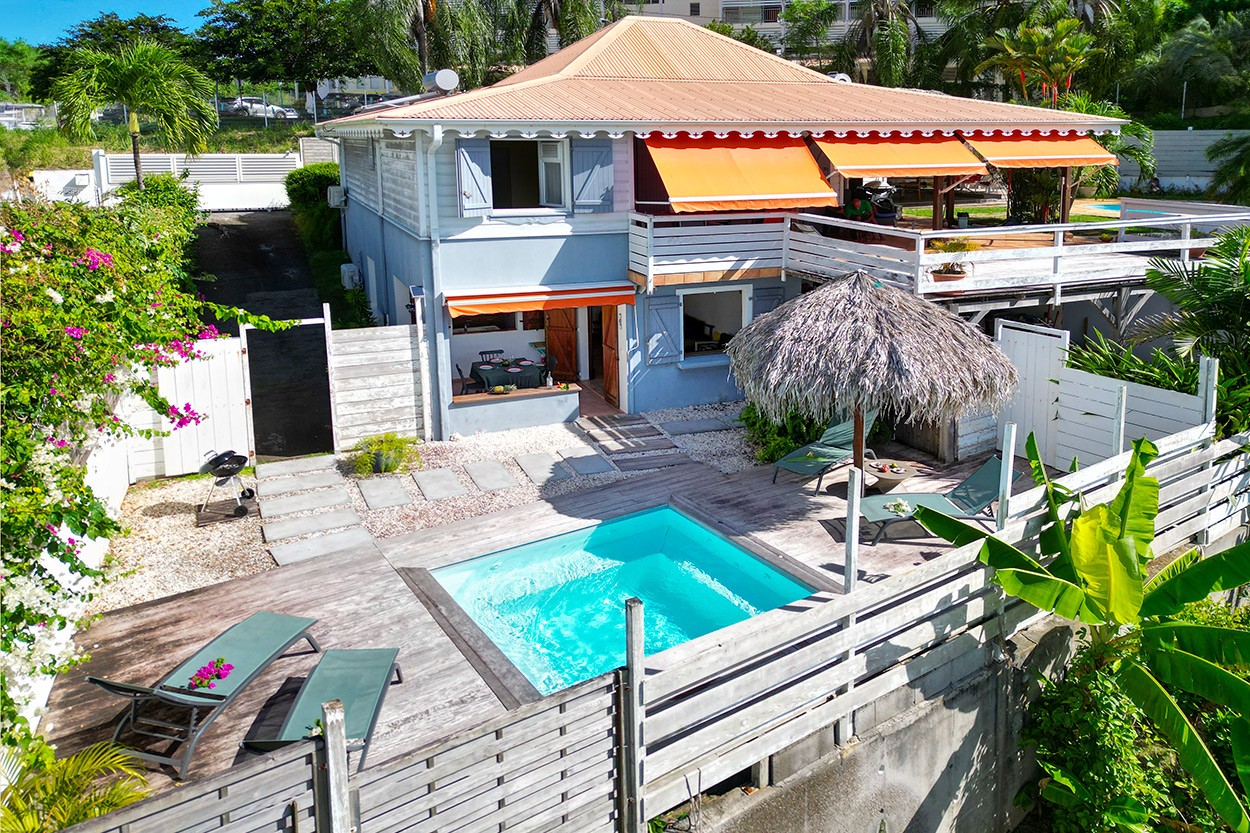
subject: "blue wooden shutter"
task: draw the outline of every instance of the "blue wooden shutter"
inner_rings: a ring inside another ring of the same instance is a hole
[[[682,307],[680,298],[675,296],[657,297],[653,296],[647,300],[647,350],[648,364],[665,364],[677,362],[681,358],[682,350]]]
[[[755,288],[752,294],[752,316],[756,317],[772,311],[778,307],[784,301],[785,289],[780,287]]]
[[[490,145],[488,139],[462,139],[457,142],[456,150],[459,196],[461,216],[483,216],[489,213],[493,200],[491,177]]]
[[[613,148],[611,139],[580,139],[571,141],[571,165],[575,213],[611,213],[614,208],[614,195]]]

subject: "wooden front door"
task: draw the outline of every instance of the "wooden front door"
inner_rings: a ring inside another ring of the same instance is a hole
[[[553,377],[557,382],[577,382],[577,334],[576,309],[551,309],[546,312],[544,325],[547,355],[556,359],[556,367]]]
[[[604,398],[611,407],[619,407],[619,373],[617,311],[616,306],[602,306],[602,328],[602,357]]]

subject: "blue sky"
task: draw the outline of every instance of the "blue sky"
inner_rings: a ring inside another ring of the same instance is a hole
[[[0,35],[8,39],[21,39],[37,45],[55,41],[72,25],[107,12],[115,12],[125,19],[143,13],[154,15],[164,14],[185,28],[195,29],[201,21],[195,14],[209,5],[208,0],[32,0],[0,0]]]

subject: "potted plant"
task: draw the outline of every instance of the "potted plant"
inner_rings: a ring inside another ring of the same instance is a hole
[[[1101,243],[1110,243],[1116,241],[1116,233],[1109,231],[1104,231],[1098,235]]]
[[[402,437],[393,432],[364,438],[355,445],[352,460],[353,471],[358,477],[374,473],[394,472],[407,463],[420,463],[420,457],[415,446],[420,442],[416,438]]]
[[[980,248],[979,244],[967,237],[952,237],[936,240],[930,244],[934,251],[945,254],[957,254],[976,251]],[[964,264],[958,261],[954,261],[940,265],[932,271],[932,276],[935,281],[954,281],[963,279],[966,275],[966,269]]]

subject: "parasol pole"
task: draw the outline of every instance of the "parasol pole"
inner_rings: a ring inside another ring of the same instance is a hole
[[[860,401],[856,400],[853,414],[853,442],[854,466],[862,471],[864,467],[865,449],[865,430],[863,412]]]

